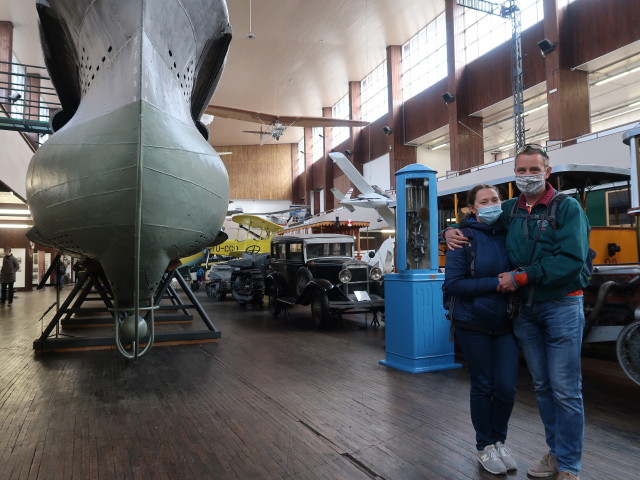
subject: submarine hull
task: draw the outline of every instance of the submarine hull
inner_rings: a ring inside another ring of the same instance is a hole
[[[227,173],[221,160],[197,126],[197,120],[208,103],[221,72],[231,36],[225,2],[209,0],[50,0],[38,3],[42,39],[46,62],[63,106],[57,130],[34,155],[27,174],[27,199],[35,222],[33,236],[61,250],[98,260],[107,274],[118,308],[132,307],[135,303],[148,305],[170,261],[193,254],[214,243],[227,210],[229,190]]]

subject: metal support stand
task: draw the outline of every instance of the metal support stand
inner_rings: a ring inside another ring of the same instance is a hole
[[[216,341],[221,335],[184,279],[173,271],[165,274],[160,284],[152,306],[148,307],[139,307],[137,311],[144,311],[151,316],[148,322],[150,333],[149,340],[138,340],[137,345],[131,344],[131,353],[117,339],[120,330],[119,317],[120,313],[130,313],[130,309],[123,309],[113,305],[108,283],[104,275],[87,271],[80,274],[77,282],[41,335],[33,344],[33,348],[39,353],[46,351],[85,348],[117,348],[126,358],[137,358],[147,352],[150,343],[160,344],[167,343],[183,343]],[[173,303],[168,307],[174,310],[179,308],[190,320],[194,317],[188,313],[188,308],[194,308],[206,326],[206,330],[197,330],[159,333],[155,332],[154,325],[167,315],[155,315],[155,310],[160,310],[166,306],[159,305],[163,299],[168,299]],[[76,313],[95,313],[111,311],[112,317],[107,324],[104,320],[94,319],[94,326],[102,326],[115,327],[115,336],[95,338],[86,338],[61,339],[59,331],[60,322],[64,318],[63,326],[76,322],[74,326],[90,326],[91,320],[81,320],[69,318]],[[105,306],[94,308],[81,307],[94,287],[97,290]],[[175,275],[190,303],[183,303],[178,294],[170,284]],[[55,327],[57,334],[50,336]],[[53,304],[43,316],[53,308]],[[103,323],[96,325],[99,320]]]

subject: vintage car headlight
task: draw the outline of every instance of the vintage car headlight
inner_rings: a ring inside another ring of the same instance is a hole
[[[338,277],[341,283],[346,283],[350,282],[352,278],[352,274],[350,270],[346,269],[342,269],[339,273]]]
[[[375,281],[377,281],[381,279],[383,275],[382,271],[381,269],[377,267],[373,267],[370,271],[370,278]]]

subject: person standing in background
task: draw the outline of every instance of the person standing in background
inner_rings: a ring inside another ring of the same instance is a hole
[[[0,270],[1,296],[0,301],[0,305],[4,306],[5,304],[12,305],[14,295],[14,291],[13,287],[16,279],[16,273],[20,268],[20,263],[11,252],[11,248],[5,246],[4,251],[4,255],[2,266]]]

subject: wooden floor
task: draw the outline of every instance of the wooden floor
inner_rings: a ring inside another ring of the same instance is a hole
[[[371,479],[479,479],[500,478],[483,472],[477,465],[468,401],[468,375],[464,369],[415,375],[380,366],[377,361],[384,358],[384,329],[362,328],[362,316],[340,329],[317,331],[306,321],[309,310],[299,306],[286,321],[271,318],[267,310],[243,309],[230,299],[219,303],[197,292],[216,326],[223,332],[218,344],[158,347],[136,362],[126,361],[114,350],[35,355],[31,347],[41,330],[40,317],[56,298],[53,290],[19,293],[12,307],[0,307],[0,479]],[[586,437],[582,479],[640,479],[640,388],[625,378],[615,362],[585,360],[584,373]],[[520,468],[507,479],[526,479],[526,466],[545,451],[543,430],[537,414],[526,369],[522,367],[508,441]],[[74,329],[63,333],[77,335],[83,332]]]

